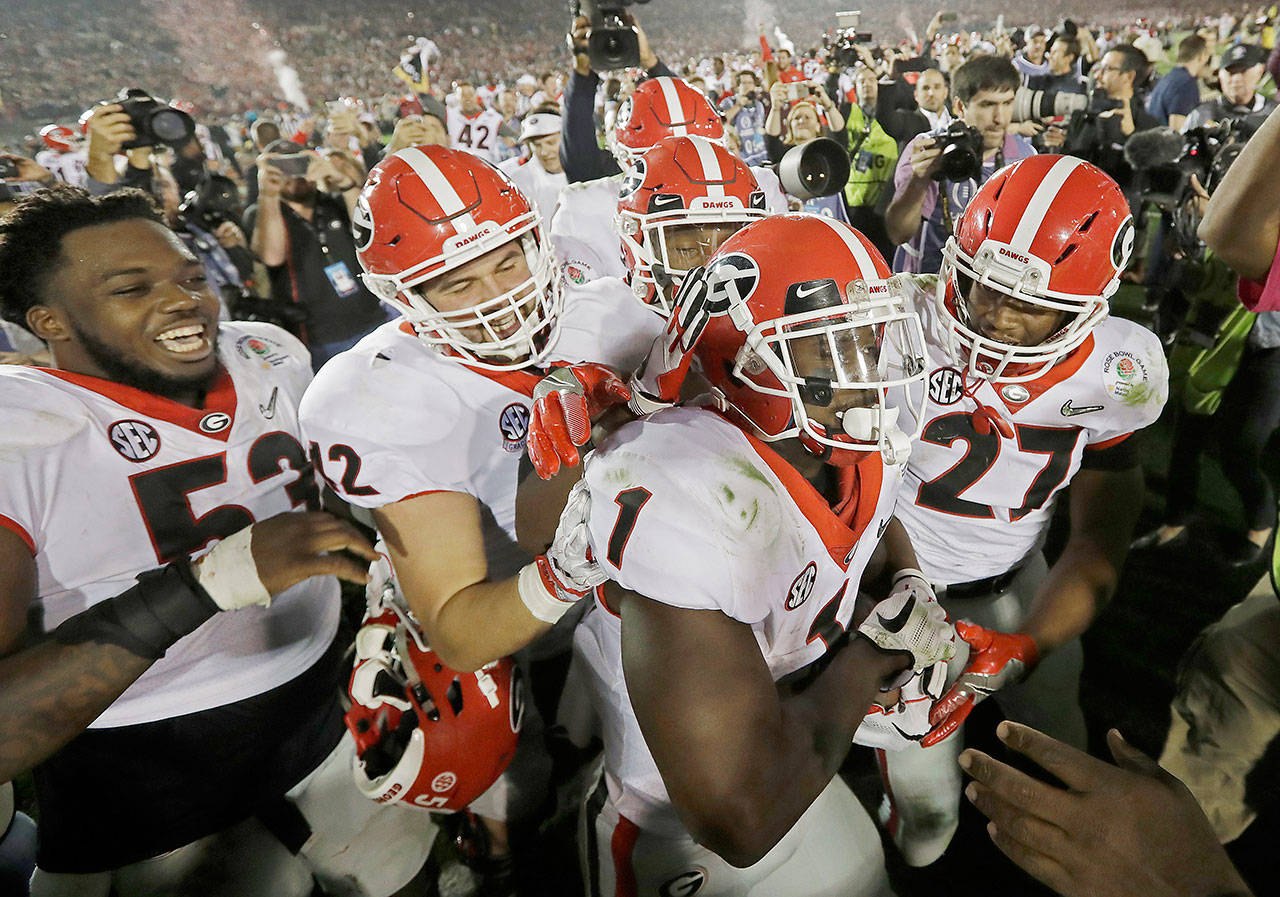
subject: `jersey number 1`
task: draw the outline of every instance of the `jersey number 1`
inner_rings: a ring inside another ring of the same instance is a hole
[[[620,507],[618,517],[608,540],[607,559],[615,569],[620,569],[624,550],[634,527],[639,513],[652,494],[641,486],[620,491],[613,501]]]

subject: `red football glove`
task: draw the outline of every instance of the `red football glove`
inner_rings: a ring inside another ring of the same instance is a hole
[[[526,448],[537,475],[544,479],[554,476],[562,466],[575,467],[580,461],[578,447],[586,444],[590,437],[592,421],[612,405],[628,401],[631,397],[631,390],[611,369],[601,364],[583,363],[557,367],[536,385],[533,393],[534,403],[528,430]]]
[[[955,625],[956,632],[971,646],[968,664],[959,678],[942,698],[937,701],[930,714],[931,729],[921,741],[926,748],[944,739],[958,728],[977,704],[998,690],[1021,681],[1038,662],[1038,650],[1034,641],[1024,634],[999,632],[960,620]]]
[[[637,415],[646,416],[676,403],[692,360],[693,348],[710,318],[710,312],[707,302],[709,291],[704,267],[698,266],[686,273],[675,295],[667,328],[654,342],[642,365],[631,378],[632,396],[629,405]]]

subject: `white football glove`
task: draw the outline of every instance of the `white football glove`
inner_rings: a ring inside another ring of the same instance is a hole
[[[553,542],[546,552],[521,569],[517,582],[520,598],[534,617],[545,622],[554,623],[581,599],[589,595],[608,578],[591,556],[588,523],[590,508],[590,495],[584,478],[573,485],[561,514]]]
[[[858,628],[859,632],[885,651],[908,651],[912,656],[912,671],[919,672],[955,655],[955,632],[931,587],[920,571],[908,568],[899,571],[895,576],[890,594],[876,605]]]
[[[899,703],[889,708],[874,705],[869,709],[852,739],[855,744],[888,750],[901,750],[914,742],[918,742],[930,730],[929,715],[944,688],[947,676],[947,662],[939,661],[911,678],[902,688]]]

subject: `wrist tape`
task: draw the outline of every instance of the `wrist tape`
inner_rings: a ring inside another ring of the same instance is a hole
[[[575,603],[562,601],[547,587],[536,562],[527,565],[520,570],[517,580],[517,589],[521,600],[532,616],[543,622],[555,624]]]
[[[200,586],[219,608],[229,610],[254,605],[269,606],[272,597],[261,582],[251,548],[253,526],[242,529],[223,539],[207,553],[192,564],[194,574]]]
[[[140,574],[135,585],[118,595],[100,602],[62,623],[49,634],[54,640],[63,644],[97,643],[118,645],[138,656],[154,660],[163,657],[167,648],[211,618],[219,609],[195,578],[188,559],[184,557],[164,567]]]

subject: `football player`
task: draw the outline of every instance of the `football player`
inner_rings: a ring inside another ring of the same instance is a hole
[[[502,150],[499,133],[503,132],[506,136],[515,137],[515,133],[508,133],[500,113],[483,105],[477,95],[476,88],[470,82],[462,82],[456,85],[458,105],[447,107],[447,126],[451,147],[469,151],[496,165],[502,158]]]
[[[886,756],[891,799],[883,811],[909,864],[931,863],[945,848],[957,824],[960,780],[955,758],[962,746],[958,728],[975,704],[994,694],[1006,715],[1078,747],[1085,744],[1085,725],[1077,700],[1082,658],[1079,638],[1113,594],[1144,494],[1134,433],[1157,420],[1167,395],[1167,369],[1159,340],[1137,324],[1108,315],[1108,302],[1130,257],[1135,233],[1127,202],[1115,182],[1095,166],[1073,157],[1040,154],[998,171],[973,197],[945,248],[943,269],[937,280],[899,276],[924,322],[929,343],[928,410],[911,453],[897,510],[925,574],[968,645],[968,666],[934,710],[934,728],[920,746]],[[1041,552],[1056,500],[1066,495],[1072,528],[1063,551],[1050,569]]]
[[[82,146],[80,138],[73,129],[62,125],[50,124],[40,129],[39,135],[44,146],[35,156],[35,161],[44,168],[53,173],[56,179],[72,186],[81,187],[85,186],[87,179],[87,152]]]
[[[619,198],[629,190],[628,176],[637,161],[667,136],[698,136],[723,145],[725,132],[720,117],[707,98],[681,79],[663,76],[644,80],[622,104],[608,133],[609,148],[622,172],[618,174],[569,185],[561,194],[557,210],[551,221],[551,239],[567,282],[579,285],[603,276],[625,278],[628,265],[619,250],[613,222]],[[751,171],[764,194],[768,212],[786,212],[787,203],[776,175],[769,169],[753,167]]]
[[[354,745],[341,726],[336,690],[343,678],[337,576],[363,583],[366,569],[343,551],[374,559],[373,547],[348,524],[315,510],[318,499],[298,428],[297,405],[310,374],[308,354],[296,339],[270,324],[218,323],[219,300],[208,287],[199,261],[161,221],[149,198],[133,190],[95,199],[80,190],[57,186],[27,199],[0,224],[0,308],[47,343],[55,365],[48,368],[6,365],[0,373],[0,724],[0,781],[34,766],[40,833],[33,894],[192,893],[212,870],[238,894],[310,895],[314,876],[330,894],[388,895],[405,884],[424,863],[434,832],[399,809],[377,808],[349,784]]]
[[[585,811],[583,851],[593,893],[852,895],[888,893],[879,839],[871,820],[835,773],[855,736],[881,746],[902,727],[924,734],[931,698],[923,683],[941,683],[954,635],[920,576],[893,510],[908,439],[895,425],[907,386],[923,377],[923,336],[916,316],[903,308],[884,283],[889,268],[868,241],[844,224],[805,215],[771,217],[748,225],[726,240],[704,270],[691,271],[678,298],[676,316],[701,306],[707,317],[687,335],[711,387],[713,408],[674,408],[618,428],[588,457],[569,506],[586,497],[590,548],[603,571],[618,587],[589,612],[575,634],[575,652],[590,667],[593,698],[603,722],[606,766]],[[892,723],[859,727],[878,689],[894,690],[906,680],[907,690]],[[882,570],[889,595],[859,624],[854,605],[860,587],[875,589]],[[907,368],[890,366],[881,346],[893,342]]]
[[[617,293],[564,298],[540,214],[499,170],[470,153],[428,145],[401,150],[376,165],[358,200],[354,222],[358,256],[369,288],[402,314],[324,366],[302,403],[301,416],[319,468],[341,497],[372,512],[403,596],[435,653],[455,671],[472,671],[527,646],[573,608],[582,591],[546,556],[534,559],[519,548],[515,535],[515,497],[534,388],[550,363],[592,361],[628,368],[641,358],[664,322]],[[511,774],[472,807],[490,822],[497,853],[505,853],[500,820],[521,816],[538,799],[532,788],[518,794],[524,782],[537,779],[537,757],[518,752]],[[626,389],[608,371],[593,384],[604,393]]]
[[[558,106],[547,104],[532,111],[520,124],[520,143],[526,147],[526,154],[502,161],[498,166],[535,205],[544,221],[550,221],[560,194],[567,184],[559,154],[562,117]]]

